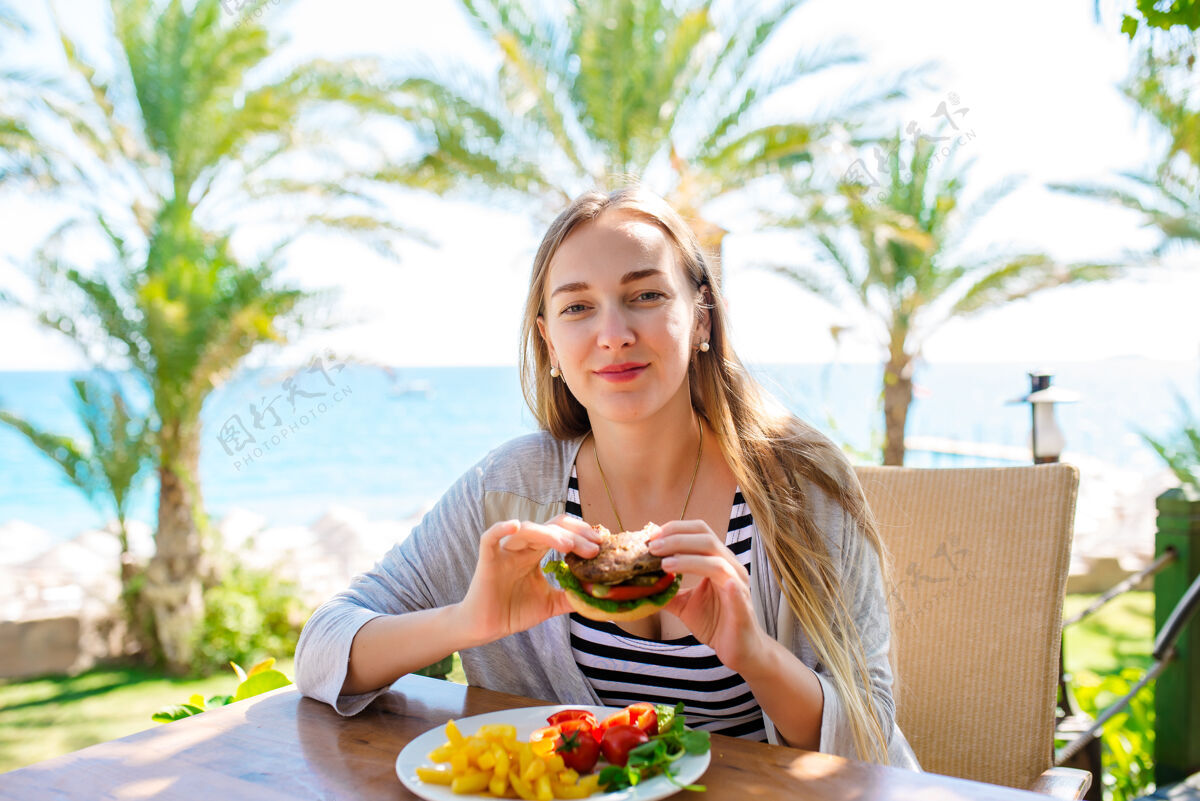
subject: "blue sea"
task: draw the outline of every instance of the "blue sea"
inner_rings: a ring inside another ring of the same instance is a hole
[[[515,367],[381,368],[350,363],[338,369],[259,369],[240,373],[212,394],[203,410],[201,477],[206,506],[216,520],[235,507],[263,515],[271,525],[310,524],[334,504],[357,508],[373,519],[403,519],[435,500],[465,470],[497,444],[536,428],[521,395]],[[1150,473],[1162,468],[1137,431],[1161,435],[1178,426],[1181,396],[1196,407],[1199,372],[1195,363],[1161,362],[1130,358],[1101,362],[1049,365],[1055,384],[1081,393],[1081,402],[1057,407],[1069,452],[1083,453],[1129,470]],[[918,395],[910,412],[908,435],[1028,447],[1030,407],[1004,403],[1028,391],[1027,365],[923,364],[917,373]],[[754,365],[753,372],[788,407],[864,458],[875,458],[882,435],[878,366],[857,364]],[[15,520],[34,524],[63,539],[104,523],[111,515],[96,509],[64,479],[61,470],[12,429],[0,424],[0,524]],[[0,406],[56,433],[79,436],[83,430],[73,412],[72,372],[0,372]],[[996,460],[909,452],[910,467],[999,464]],[[132,517],[153,524],[156,504],[152,475],[135,502]]]

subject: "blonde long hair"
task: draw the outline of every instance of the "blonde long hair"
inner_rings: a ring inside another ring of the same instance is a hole
[[[712,278],[708,260],[691,228],[664,200],[636,185],[610,193],[592,191],[578,197],[550,226],[536,254],[522,328],[521,380],[525,399],[542,428],[561,440],[579,437],[591,430],[587,412],[562,382],[549,377],[549,351],[537,329],[550,264],[561,243],[578,226],[594,220],[606,210],[628,210],[658,225],[672,241],[697,293],[697,313],[710,313],[710,351],[693,360],[689,371],[692,405],[709,423],[753,513],[759,538],[790,608],[828,672],[847,711],[859,758],[887,764],[888,732],[884,731],[872,694],[864,650],[842,590],[839,572],[808,510],[806,488],[810,481],[838,502],[857,524],[858,532],[878,553],[886,587],[890,584],[886,552],[856,476],[846,456],[829,439],[782,408],[751,377],[730,346],[720,287]],[[703,288],[710,291],[712,301],[705,303]]]

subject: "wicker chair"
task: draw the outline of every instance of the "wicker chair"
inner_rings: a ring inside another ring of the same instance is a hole
[[[858,468],[858,474],[893,563],[892,621],[898,722],[926,771],[1041,792],[1064,798],[1082,798],[1091,781],[1088,772],[1053,766],[1053,743],[1063,603],[1073,531],[1078,475],[1076,468],[1062,464],[1011,468],[959,469]]]

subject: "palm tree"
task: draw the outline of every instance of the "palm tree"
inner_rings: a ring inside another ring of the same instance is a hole
[[[68,71],[56,84],[42,83],[31,102],[42,109],[22,121],[53,154],[56,197],[78,211],[47,238],[33,258],[42,295],[32,309],[43,323],[73,339],[92,361],[126,365],[145,386],[152,400],[159,503],[154,555],[148,568],[145,594],[167,666],[184,671],[191,660],[193,630],[202,613],[201,588],[207,527],[199,478],[200,411],[206,398],[255,347],[286,342],[312,326],[324,298],[282,283],[277,274],[289,246],[302,234],[320,227],[342,231],[387,252],[395,234],[413,234],[381,214],[375,190],[389,181],[376,161],[364,161],[362,153],[379,153],[380,122],[401,114],[393,87],[377,79],[371,63],[308,62],[287,69],[270,58],[274,43],[258,20],[268,0],[240,4],[241,19],[231,20],[218,0],[112,0],[107,61],[88,59],[80,45],[55,21]],[[244,255],[230,243],[236,232],[250,227],[279,234],[265,252]],[[82,252],[104,254],[80,265]]]
[[[11,77],[0,71],[0,185],[17,178],[30,178],[45,174],[45,163],[42,151],[29,128],[22,120],[18,99],[10,96],[8,89],[16,81],[4,79]],[[28,34],[28,27],[7,4],[0,4],[0,36],[20,37]],[[23,76],[18,75],[12,77],[21,80]]]
[[[836,193],[803,185],[792,186],[805,209],[794,216],[766,215],[775,227],[799,229],[816,244],[819,265],[768,265],[837,308],[858,307],[869,320],[884,351],[882,394],[885,428],[883,463],[902,466],[905,454],[904,435],[913,393],[913,373],[924,343],[950,319],[972,316],[1049,288],[1077,282],[1107,279],[1120,274],[1115,264],[1061,264],[1040,252],[965,254],[961,245],[972,227],[1020,182],[1011,178],[987,190],[970,206],[960,209],[966,170],[956,171],[947,160],[934,169],[937,147],[925,136],[908,143],[898,130],[887,146],[887,171],[871,188],[857,182],[840,183]]]
[[[6,423],[25,436],[30,443],[61,468],[67,479],[101,512],[115,515],[120,550],[118,567],[121,580],[125,618],[131,635],[141,642],[140,605],[134,586],[137,567],[130,548],[127,522],[131,500],[144,480],[153,455],[150,421],[145,416],[132,412],[124,393],[115,379],[107,389],[93,379],[74,379],[75,411],[87,434],[86,439],[80,440],[47,431],[10,412],[0,410],[0,422]]]
[[[1144,224],[1156,228],[1162,235],[1161,243],[1150,252],[1158,258],[1171,246],[1200,242],[1200,108],[1197,104],[1194,52],[1200,40],[1200,34],[1192,33],[1188,42],[1176,43],[1160,53],[1148,45],[1141,50],[1136,68],[1122,87],[1123,93],[1137,106],[1143,117],[1150,118],[1167,139],[1167,147],[1154,168],[1145,173],[1123,172],[1118,175],[1124,181],[1113,184],[1089,183],[1053,184],[1049,188],[1078,196],[1101,200],[1134,210],[1143,217]]]
[[[1152,169],[1142,173],[1122,172],[1118,184],[1083,183],[1051,185],[1053,189],[1122,206],[1140,214],[1145,225],[1157,229],[1162,239],[1148,254],[1160,259],[1170,248],[1200,245],[1200,108],[1196,94],[1196,53],[1200,46],[1200,37],[1195,30],[1195,14],[1200,14],[1200,7],[1195,8],[1190,26],[1178,25],[1157,46],[1153,37],[1141,46],[1135,68],[1121,89],[1144,116],[1152,120],[1165,137],[1168,145]],[[1181,421],[1178,429],[1169,437],[1160,439],[1143,432],[1142,436],[1186,488],[1200,489],[1200,418],[1180,396]],[[1184,13],[1177,9],[1171,9],[1176,16]]]
[[[903,94],[902,88],[918,69],[810,118],[768,111],[772,100],[804,78],[862,59],[841,40],[797,52],[782,53],[778,34],[803,0],[786,0],[764,13],[761,6],[715,9],[712,0],[665,4],[662,0],[604,0],[600,2],[570,2],[566,13],[538,11],[517,0],[459,0],[478,34],[496,45],[500,63],[495,75],[481,75],[464,65],[409,64],[405,84],[421,111],[413,120],[425,148],[410,170],[419,181],[442,191],[472,187],[539,198],[547,211],[560,208],[582,190],[632,176],[643,177],[689,220],[707,249],[718,256],[724,231],[701,216],[701,209],[714,199],[743,188],[760,177],[810,162],[823,139],[840,132],[846,136],[855,117]]]

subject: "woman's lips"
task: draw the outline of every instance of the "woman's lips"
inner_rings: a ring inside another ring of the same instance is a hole
[[[647,365],[640,365],[617,371],[596,371],[596,375],[607,381],[616,383],[627,382],[633,380],[644,371]]]

